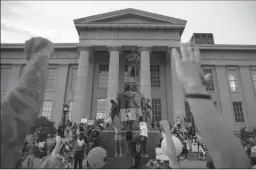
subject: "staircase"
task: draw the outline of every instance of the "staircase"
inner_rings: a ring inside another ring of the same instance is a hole
[[[188,160],[191,161],[198,161],[199,160],[198,155],[198,153],[196,152],[188,151]]]

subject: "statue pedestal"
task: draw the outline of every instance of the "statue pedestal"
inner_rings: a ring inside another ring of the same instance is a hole
[[[114,147],[114,139],[115,131],[113,130],[106,130],[101,132],[102,146],[107,152],[109,158],[110,156],[110,158],[114,157],[115,148]],[[159,131],[150,131],[148,132],[147,147],[147,153],[151,158],[155,158],[155,149],[160,143],[160,141],[161,135]],[[126,136],[126,132],[124,131],[121,132],[123,139],[123,151],[125,155],[130,155],[129,151],[128,150],[128,143],[125,138]],[[137,131],[132,131],[133,135],[133,136],[139,132]]]

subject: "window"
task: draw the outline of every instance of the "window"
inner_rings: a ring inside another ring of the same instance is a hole
[[[161,99],[152,99],[152,116],[153,116],[152,120],[159,121],[161,120]]]
[[[255,92],[256,90],[256,70],[251,70],[252,81],[254,86]]]
[[[238,92],[238,82],[237,78],[236,71],[235,69],[230,69],[228,70],[227,71],[228,79],[231,92]]]
[[[214,92],[215,90],[214,85],[213,78],[211,78],[210,81],[208,81],[205,85],[207,91]],[[212,76],[212,69],[203,69],[204,73],[204,75],[209,74],[209,72]]]
[[[48,69],[48,78],[46,88],[46,90],[54,90],[55,88],[56,81],[56,77],[57,69],[53,68],[55,69]]]
[[[10,68],[1,68],[1,76],[0,74],[1,78],[1,83],[0,81],[1,86],[1,90],[4,90],[8,88],[8,79],[10,71]]]
[[[69,101],[69,110],[68,119],[71,120],[72,120],[72,110],[74,101]]]
[[[187,123],[192,123],[192,119],[193,119],[191,111],[190,112],[190,107],[188,102],[186,100],[185,102],[185,109],[186,113]]]
[[[160,87],[160,65],[150,65],[150,69],[151,81],[151,87]]]
[[[98,114],[105,115],[106,115],[106,109],[107,103],[107,99],[97,99],[97,104],[96,117]]]
[[[237,101],[235,102],[233,102],[233,107],[235,119],[236,123],[244,123],[244,116],[242,106],[242,102],[238,101],[240,102]]]
[[[77,68],[73,68],[72,70],[71,81],[71,89],[69,90],[74,91],[75,91],[76,85],[77,75],[77,71],[78,69]]]
[[[99,73],[99,87],[102,88],[107,88],[108,84],[108,77],[109,71],[108,73],[109,67],[109,65],[107,64],[100,64]]]
[[[48,100],[46,100],[45,102],[44,100],[42,112],[42,116],[47,117],[49,120],[51,117],[52,105],[52,101]]]

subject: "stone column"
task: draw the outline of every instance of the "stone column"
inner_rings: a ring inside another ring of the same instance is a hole
[[[229,87],[228,80],[227,82],[226,70],[225,66],[215,66],[216,68],[217,79],[219,91],[221,106],[221,112],[224,118],[226,124],[231,125],[229,126],[233,129],[231,130],[235,130],[235,126],[232,105],[230,98]]]
[[[120,48],[116,47],[111,47],[108,49],[110,57],[109,60],[109,70],[108,81],[107,100],[106,110],[107,118],[109,118],[109,115],[111,111],[111,107],[112,105],[110,102],[111,99],[113,99],[116,101],[117,94],[119,91],[119,54]]]
[[[173,114],[174,118],[172,123],[175,123],[176,121],[176,119],[179,115],[181,122],[182,127],[184,124],[184,119],[186,115],[185,106],[185,99],[184,95],[183,86],[180,81],[176,71],[176,68],[174,58],[173,58],[170,53],[169,56],[171,59],[171,71],[172,81],[171,88],[172,86],[173,106],[173,113],[169,113],[169,114]]]
[[[66,84],[68,76],[68,65],[60,65],[58,66],[57,83],[56,81],[57,86],[55,87],[57,87],[53,97],[54,98],[53,102],[53,106],[55,106],[51,115],[51,120],[53,120],[57,126],[62,120],[62,114],[63,106],[65,99],[66,88]]]
[[[87,47],[82,47],[78,50],[80,51],[79,61],[76,84],[76,88],[74,100],[73,115],[72,113],[73,121],[78,123],[80,123],[82,117],[83,118],[89,118],[90,116],[90,110],[88,110],[86,103],[87,93],[88,80],[89,64],[89,60],[90,56],[91,48]]]
[[[242,105],[244,112],[245,122],[248,127],[256,127],[256,113],[255,115],[256,108],[256,104],[255,106],[256,100],[256,96],[254,92],[254,88],[252,80],[252,76],[250,71],[250,67],[248,66],[240,66],[241,82],[243,89],[244,94],[243,92],[244,99],[243,106]],[[247,111],[247,115],[246,113]]]
[[[143,47],[139,49],[140,55],[140,91],[146,98],[150,99],[151,104],[151,85],[150,68],[150,55],[151,49],[149,48]]]

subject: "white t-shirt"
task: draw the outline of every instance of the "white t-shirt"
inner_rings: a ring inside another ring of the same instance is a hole
[[[77,142],[79,147],[80,147],[86,142],[83,140],[79,140],[78,138]]]
[[[179,124],[180,124],[180,120],[181,119],[177,118],[176,123]]]
[[[145,122],[141,122],[139,123],[140,129],[140,135],[143,136],[148,137],[148,131],[147,124]]]

